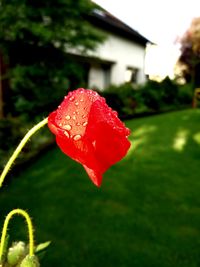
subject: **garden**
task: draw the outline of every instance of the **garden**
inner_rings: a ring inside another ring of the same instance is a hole
[[[200,260],[199,254],[200,224],[199,193],[200,189],[199,174],[200,140],[200,130],[199,126],[200,114],[200,109],[189,109],[152,116],[128,120],[125,125],[131,129],[130,141],[132,145],[126,157],[120,162],[110,168],[105,174],[101,188],[96,188],[89,180],[81,165],[73,161],[61,152],[55,145],[16,174],[11,170],[4,186],[1,190],[1,226],[7,213],[14,208],[21,208],[27,210],[32,218],[35,229],[35,240],[39,243],[51,241],[50,245],[41,259],[41,266],[51,266],[59,264],[59,266],[129,266],[182,266],[199,266]],[[21,218],[15,217],[10,225],[9,234],[13,240],[27,240],[27,233]],[[35,135],[40,137],[40,131]]]
[[[168,77],[160,82],[149,80],[142,84],[125,83],[118,85],[109,85],[104,91],[99,88],[87,88],[88,62],[82,63],[82,56],[93,50],[106,39],[106,35],[87,21],[88,15],[97,7],[92,1],[86,0],[16,1],[6,2],[0,0],[0,19],[2,30],[0,34],[0,166],[2,171],[0,177],[0,224],[2,229],[0,240],[0,267],[78,266],[135,267],[196,267],[200,265],[200,189],[199,170],[200,148],[200,82],[199,35],[196,29],[200,20],[196,19],[182,40],[180,60],[183,71],[172,80]],[[78,49],[80,56],[78,62],[71,54],[71,49]]]

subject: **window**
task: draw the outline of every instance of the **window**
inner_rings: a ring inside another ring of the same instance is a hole
[[[137,68],[133,68],[129,67],[126,69],[125,76],[125,82],[129,83],[133,83],[133,84],[137,83],[138,70]]]
[[[110,86],[110,82],[111,78],[110,75],[111,77],[111,69],[110,65],[104,65],[103,68],[103,74],[104,78],[103,76],[104,82],[104,88],[108,88],[106,87]]]

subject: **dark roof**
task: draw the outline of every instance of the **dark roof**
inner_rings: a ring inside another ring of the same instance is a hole
[[[104,10],[100,9],[95,9],[89,17],[89,21],[94,25],[99,27],[117,34],[126,38],[130,40],[134,41],[139,44],[141,44],[145,46],[148,41],[149,43],[149,40],[144,37],[136,31],[114,16],[108,12]]]

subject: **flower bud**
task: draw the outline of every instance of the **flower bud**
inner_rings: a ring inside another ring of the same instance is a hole
[[[24,256],[25,258],[26,252],[26,247],[24,242],[20,241],[19,242],[15,242],[12,246],[12,247],[9,248],[7,256],[7,260],[8,264],[12,266],[16,265],[19,261],[21,261]]]
[[[27,255],[22,261],[20,265],[20,267],[39,267],[40,265],[38,259],[35,255],[31,256]]]

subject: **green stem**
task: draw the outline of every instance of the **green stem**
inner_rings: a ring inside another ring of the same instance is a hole
[[[21,209],[15,209],[10,212],[9,213],[6,217],[6,218],[4,222],[1,239],[0,244],[0,261],[1,261],[3,253],[4,245],[6,238],[7,231],[9,222],[12,217],[16,214],[21,215],[26,219],[27,227],[28,225],[29,243],[29,255],[32,256],[34,255],[34,242],[33,227],[32,222],[30,218],[30,217],[27,212]]]
[[[21,141],[16,149],[8,161],[0,177],[0,187],[1,187],[4,180],[9,170],[17,157],[26,143],[33,134],[46,124],[47,124],[48,120],[48,118],[46,118],[40,122],[27,132],[27,133]]]

